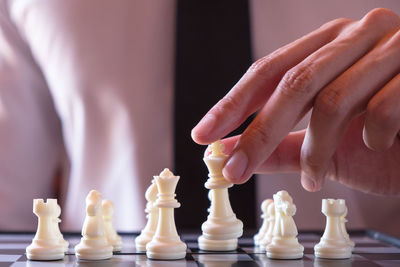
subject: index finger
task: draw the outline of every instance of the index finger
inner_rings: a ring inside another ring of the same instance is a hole
[[[371,50],[385,35],[392,31],[393,25],[385,22],[385,18],[377,15],[380,11],[372,11],[360,21],[351,24],[334,40],[320,48],[286,73],[268,101],[260,111],[238,141],[235,150],[225,166],[224,173],[227,179],[237,183],[241,183],[247,180],[258,167],[272,152],[312,105],[313,100],[319,91]],[[377,17],[382,18],[377,21]]]
[[[269,55],[255,62],[238,82],[223,99],[222,99],[209,111],[192,131],[192,137],[194,141],[200,144],[209,144],[225,136],[239,126],[253,113],[264,105],[273,92],[283,76],[288,70],[303,60],[312,53],[324,45],[332,41],[346,25],[352,21],[347,19],[338,19],[324,25],[318,29],[288,45],[281,48]]]

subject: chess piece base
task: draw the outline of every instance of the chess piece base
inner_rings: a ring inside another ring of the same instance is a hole
[[[82,238],[80,243],[79,244],[75,246],[75,253],[78,260],[103,260],[111,258],[113,254],[113,246],[109,245],[106,239],[89,240],[85,240]]]
[[[110,241],[109,239],[109,243],[113,246],[113,252],[117,252],[121,251],[122,247],[122,239],[119,235],[115,235]]]
[[[199,248],[202,250],[211,251],[232,251],[237,249],[238,239],[236,238],[232,239],[222,240],[208,239],[202,235],[198,239]]]
[[[334,259],[347,259],[351,257],[353,248],[349,245],[347,243],[335,244],[330,244],[329,242],[325,242],[321,243],[321,242],[314,247],[314,251],[315,257],[319,258]]]
[[[202,224],[202,232],[204,237],[209,240],[223,240],[236,239],[240,237],[243,233],[243,223],[233,215],[229,217],[221,219],[210,218],[210,214],[208,220]]]
[[[299,259],[303,257],[303,255],[304,247],[300,244],[298,242],[297,238],[283,239],[279,239],[273,238],[272,242],[266,247],[267,255],[268,258],[275,259]]]
[[[146,246],[152,239],[154,235],[154,232],[150,232],[142,231],[142,232],[137,238],[136,236],[135,242],[136,250],[139,252],[146,252]]]
[[[69,248],[69,242],[63,239],[60,241],[61,246],[64,248],[64,252],[67,253]]]
[[[183,242],[179,240],[162,240],[156,238],[146,245],[146,255],[149,259],[168,260],[176,260],[185,258],[186,255],[187,245]]]
[[[55,260],[59,260],[63,259],[65,255],[64,252],[64,247],[61,245],[52,247],[42,246],[33,243],[27,247],[26,250],[26,254],[28,259],[31,260],[44,260],[48,261]]]

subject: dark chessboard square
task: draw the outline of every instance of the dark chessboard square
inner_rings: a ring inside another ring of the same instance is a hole
[[[400,255],[400,248],[392,247],[355,247],[354,249],[354,253],[361,254],[396,254]]]
[[[198,236],[199,238],[200,234],[183,234],[181,237],[182,241],[187,242],[185,243],[196,242],[197,244]]]
[[[382,261],[377,261],[375,262],[381,266],[386,267],[396,267],[400,266],[400,260],[384,260]]]
[[[140,262],[136,261],[136,266],[156,267],[192,267],[197,266],[196,262],[192,261],[182,260],[146,260],[148,261]],[[131,265],[129,266],[133,266],[135,265]]]
[[[380,260],[400,260],[400,254],[392,253],[377,253],[371,254],[373,253],[369,253],[367,254],[362,254],[362,257],[366,258],[366,259],[375,261]]]
[[[20,255],[25,254],[25,249],[0,249],[0,255],[18,255],[18,254]]]
[[[357,248],[358,247],[391,247],[390,245],[382,243],[356,243],[355,247]]]
[[[194,254],[222,254],[220,253],[229,254],[237,254],[240,253],[236,250],[232,251],[223,251],[225,252],[217,251],[211,251],[201,250],[197,248],[191,248],[191,253]]]
[[[234,263],[240,261],[253,261],[253,260],[249,255],[245,254],[194,254],[193,257],[197,262],[204,263],[215,262]]]

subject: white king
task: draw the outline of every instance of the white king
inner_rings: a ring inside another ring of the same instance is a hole
[[[204,160],[209,171],[209,178],[205,184],[205,187],[210,190],[211,207],[209,209],[209,215],[206,222],[203,223],[202,228],[202,236],[198,237],[199,249],[213,251],[226,251],[235,250],[237,247],[238,238],[242,235],[243,229],[243,223],[237,219],[231,207],[228,192],[228,188],[234,186],[222,176],[222,169],[228,157],[223,152],[223,144],[219,141],[209,145],[208,149],[212,152],[209,156],[205,157]]]

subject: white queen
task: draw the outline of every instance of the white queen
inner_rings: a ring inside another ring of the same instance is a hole
[[[158,191],[157,199],[154,205],[159,208],[158,224],[157,227],[156,232],[151,242],[146,245],[146,254],[149,259],[164,259],[168,260],[185,258],[186,254],[187,245],[181,241],[176,229],[174,218],[174,208],[180,207],[180,203],[175,198],[175,190],[180,177],[178,176],[174,176],[170,170],[166,168],[161,173],[159,176],[154,176]]]

